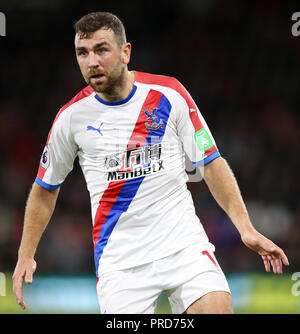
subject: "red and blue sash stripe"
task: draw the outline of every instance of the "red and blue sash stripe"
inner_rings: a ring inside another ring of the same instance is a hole
[[[110,182],[107,188],[104,192],[99,203],[94,220],[93,236],[94,248],[94,255],[96,271],[98,277],[98,270],[99,262],[109,238],[121,215],[127,211],[139,188],[145,177],[145,176],[132,179]],[[140,113],[129,141],[127,145],[127,149],[153,144],[151,137],[155,138],[155,143],[161,141],[165,132],[166,127],[171,109],[171,105],[167,98],[160,92],[154,90],[150,90],[141,109]],[[148,118],[144,111],[147,109],[150,112],[157,107],[157,114],[158,118],[163,120],[164,126],[156,131],[147,129],[145,124],[148,122]]]

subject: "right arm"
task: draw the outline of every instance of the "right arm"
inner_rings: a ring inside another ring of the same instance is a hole
[[[13,276],[13,291],[16,297],[18,303],[23,309],[27,308],[22,296],[22,284],[24,279],[27,284],[32,283],[33,274],[36,269],[36,264],[34,257],[38,244],[45,229],[49,222],[54,210],[59,192],[59,188],[52,191],[46,189],[35,183],[34,183],[30,192],[25,210],[24,224],[21,242],[18,253],[18,259]]]

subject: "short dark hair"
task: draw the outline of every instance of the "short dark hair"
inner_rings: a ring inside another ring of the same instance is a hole
[[[126,42],[126,38],[125,29],[123,22],[115,15],[111,13],[107,12],[93,12],[85,15],[77,21],[74,25],[75,32],[79,35],[79,38],[89,38],[90,35],[96,31],[102,28],[106,29],[110,29],[114,32],[117,42],[120,47]]]

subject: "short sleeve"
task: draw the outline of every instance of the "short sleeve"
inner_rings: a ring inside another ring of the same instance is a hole
[[[40,160],[40,164],[35,182],[41,186],[49,190],[54,190],[61,186],[67,175],[73,168],[74,161],[77,154],[77,146],[70,131],[70,113],[67,109],[58,113],[54,121],[51,129],[49,133],[47,141]]]
[[[185,88],[181,84],[180,94],[181,98],[177,104],[176,108],[177,130],[185,152],[195,166],[200,166],[205,165],[220,156],[216,143],[209,128],[200,111],[190,95]]]

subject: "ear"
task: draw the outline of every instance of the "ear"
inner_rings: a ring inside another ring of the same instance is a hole
[[[122,48],[122,60],[123,64],[127,65],[129,63],[131,54],[131,44],[129,43],[125,43]]]

